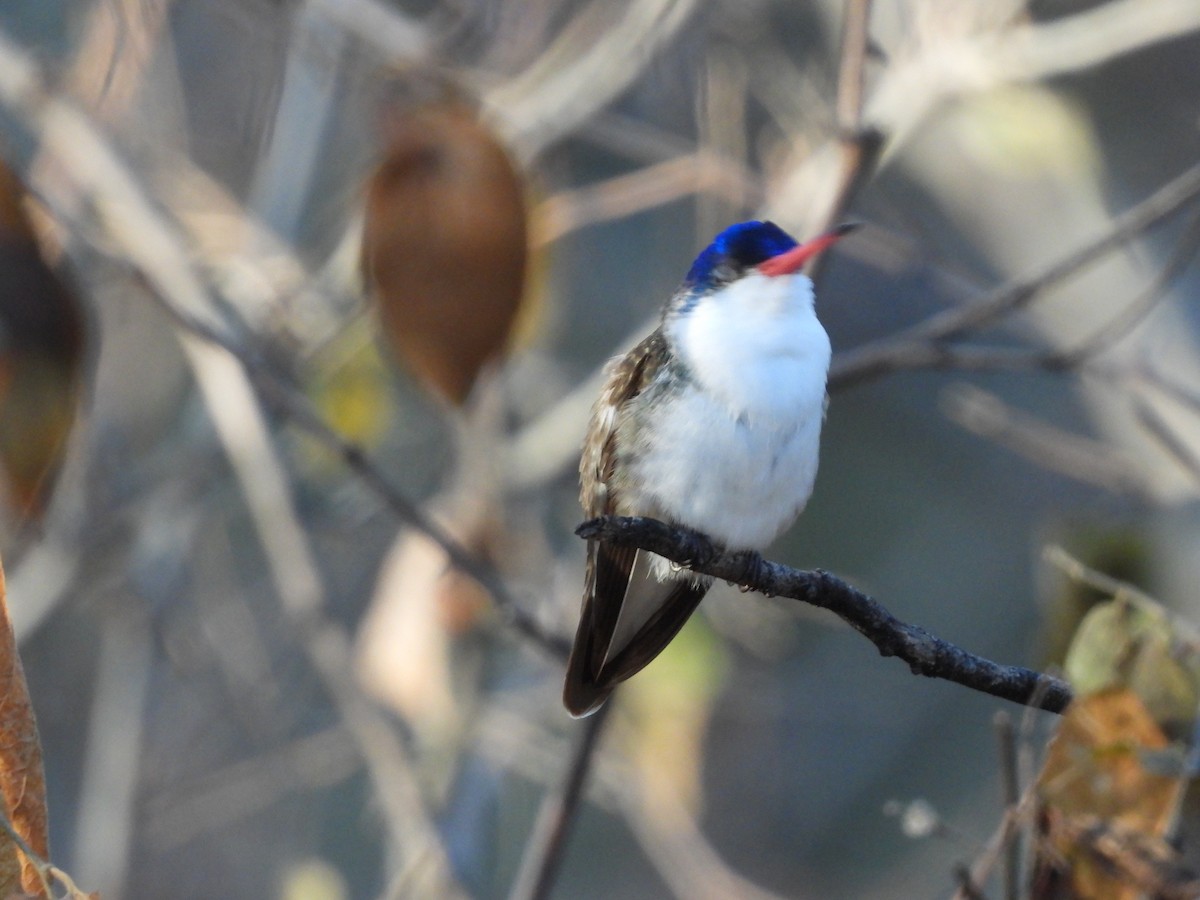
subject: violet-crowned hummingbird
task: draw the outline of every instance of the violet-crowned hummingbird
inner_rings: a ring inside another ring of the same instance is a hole
[[[827,334],[815,315],[813,283],[800,268],[855,227],[847,224],[801,245],[774,223],[753,221],[727,227],[696,259],[680,287],[665,305],[659,327],[626,355],[611,362],[608,380],[595,406],[580,461],[581,503],[587,517],[640,514],[696,529],[732,550],[762,550],[791,524],[807,503],[815,480],[831,350]],[[564,704],[573,716],[585,716],[597,710],[616,686],[650,663],[678,633],[711,585],[712,579],[683,570],[653,553],[590,540],[582,612],[565,679]]]

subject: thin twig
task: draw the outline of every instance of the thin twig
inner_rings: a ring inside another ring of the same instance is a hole
[[[869,35],[868,30],[872,0],[847,0],[844,13],[838,78],[836,107],[838,127],[845,134],[853,134],[860,127],[865,81],[865,73]]]
[[[710,151],[703,150],[678,156],[591,184],[559,192],[543,200],[533,210],[530,243],[535,247],[547,245],[580,228],[624,217],[692,195],[713,195],[731,204],[741,204],[749,187],[739,164]]]
[[[974,881],[971,873],[966,866],[960,865],[955,867],[954,873],[958,888],[958,895],[967,900],[987,900],[986,896]]]
[[[972,885],[984,883],[999,859],[1009,846],[1012,836],[1027,825],[1036,807],[1036,785],[1031,783],[1026,789],[1018,804],[1005,811],[998,826],[977,858],[968,868]],[[959,890],[953,895],[952,900],[969,900],[969,895],[960,884]]]
[[[1030,277],[1001,285],[973,303],[942,311],[915,325],[839,355],[831,368],[829,380],[830,391],[859,384],[897,370],[928,367],[939,359],[944,350],[938,344],[990,325],[1029,304],[1043,291],[1059,283],[1127,243],[1131,239],[1162,223],[1200,197],[1200,167],[1198,163],[1134,206],[1114,218],[1109,229],[1079,249]]]
[[[1027,786],[1017,801],[1006,808],[997,827],[983,849],[969,867],[972,884],[981,884],[986,882],[1001,855],[1005,855],[1006,861],[1014,841],[1028,829],[1031,820],[1037,809],[1038,793],[1031,759],[1021,758],[1029,755],[1027,751],[1032,745],[1028,738],[1032,731],[1038,702],[1026,706],[1022,713],[1020,732],[1022,739],[1016,762],[1017,773],[1016,782]],[[967,894],[960,888],[951,900],[969,900]]]
[[[1051,360],[1052,365],[1061,369],[1076,367],[1080,362],[1098,355],[1128,335],[1157,305],[1167,294],[1169,288],[1192,264],[1200,247],[1200,214],[1193,213],[1178,240],[1172,248],[1163,266],[1144,288],[1114,317],[1072,348],[1060,351]]]
[[[624,817],[647,862],[656,869],[664,884],[679,898],[714,898],[737,897],[746,900],[781,900],[780,896],[755,884],[724,861],[702,831],[692,812],[674,790],[655,793],[655,812],[649,811],[641,785],[625,754],[607,753],[596,756],[587,788],[588,799],[602,809]],[[496,766],[538,784],[549,784],[548,772],[555,771],[568,752],[565,739],[536,724],[536,710],[542,710],[544,700],[530,698],[536,708],[511,709],[493,706],[483,717],[475,739],[475,749]]]
[[[941,393],[940,407],[948,418],[971,433],[985,437],[1049,471],[1120,494],[1151,496],[1151,479],[1140,460],[1107,443],[1065,430],[1012,407],[994,394],[965,383],[948,385]]]
[[[970,344],[947,344],[934,340],[921,347],[913,347],[901,368],[982,372],[989,371],[1043,373],[1078,372],[1086,363],[1129,335],[1133,328],[1148,315],[1167,294],[1168,289],[1193,264],[1200,241],[1200,215],[1194,214],[1160,270],[1117,315],[1071,347],[1060,349],[1029,349],[1022,347],[979,346]],[[1088,368],[1088,374],[1107,374]]]
[[[701,5],[694,0],[636,0],[618,9],[613,3],[594,1],[585,5],[550,43],[545,52],[522,73],[485,93],[485,107],[497,115],[496,126],[512,141],[520,157],[530,161],[592,117],[629,86],[677,35]]]
[[[452,565],[477,582],[492,596],[502,620],[547,653],[565,659],[570,647],[565,638],[547,631],[512,595],[495,569],[468,551],[417,504],[402,491],[373,463],[360,446],[343,437],[327,423],[309,399],[293,387],[260,353],[188,316],[161,295],[155,294],[155,299],[180,326],[202,340],[216,345],[236,359],[247,372],[260,396],[295,427],[331,452],[382,501],[387,509],[401,521],[419,531],[440,547]]]
[[[999,664],[970,653],[918,627],[900,621],[876,601],[834,575],[821,570],[801,571],[763,559],[755,553],[724,551],[703,534],[643,517],[605,517],[587,521],[576,530],[577,536],[648,550],[694,571],[745,586],[769,596],[783,596],[832,611],[875,644],[882,656],[894,656],[908,663],[912,673],[943,679],[1023,705],[1034,703],[1049,712],[1061,712],[1072,699],[1071,687],[1060,679],[1022,667]]]
[[[1175,376],[1164,372],[1159,365],[1147,361],[1140,365],[1119,370],[1113,374],[1117,376],[1131,377],[1152,387],[1186,407],[1196,415],[1200,415],[1200,392],[1193,383],[1178,380]]]
[[[665,791],[655,793],[656,811],[649,811],[640,780],[625,771],[618,771],[604,779],[606,790],[611,791],[629,827],[662,880],[678,900],[722,900],[733,897],[743,900],[784,900],[780,895],[767,890],[733,869],[722,860],[711,843],[705,838],[695,817],[676,794],[667,796]],[[663,803],[670,804],[669,811],[662,808]],[[603,768],[597,774],[607,775]]]
[[[869,28],[872,0],[847,0],[843,20],[837,90],[836,113],[841,160],[837,187],[818,231],[826,231],[842,220],[858,192],[873,174],[884,140],[883,133],[862,125],[862,114],[868,54]],[[823,255],[814,262],[810,273],[815,283],[820,284],[829,257]]]
[[[1114,599],[1127,599],[1139,604],[1147,604],[1156,605],[1154,600],[1131,583],[1115,578],[1108,574],[1085,564],[1062,547],[1057,545],[1050,545],[1044,548],[1042,555],[1043,561],[1059,570],[1070,580]]]
[[[998,746],[1003,804],[1006,812],[1015,809],[1020,799],[1020,787],[1017,766],[1016,735],[1011,715],[1004,709],[995,714],[993,721]],[[1003,876],[1003,887],[1005,900],[1018,900],[1019,888],[1021,847],[1019,831],[1015,831],[1008,836],[1005,848],[1005,862]]]
[[[567,770],[562,786],[548,795],[543,802],[527,844],[521,866],[510,893],[510,900],[544,900],[549,897],[562,863],[571,829],[582,803],[583,792],[608,715],[613,704],[609,702],[585,721],[585,727]]]
[[[54,896],[51,886],[52,881],[58,881],[67,889],[70,900],[89,900],[89,896],[82,891],[68,874],[35,852],[21,834],[17,831],[4,813],[0,811],[0,829],[12,840],[33,866],[37,873],[46,897],[50,898]]]
[[[1137,420],[1151,438],[1155,440],[1168,456],[1185,470],[1196,485],[1200,486],[1200,454],[1182,438],[1166,419],[1151,404],[1141,397],[1134,397],[1134,410]]]
[[[180,785],[172,785],[144,798],[139,810],[141,830],[151,851],[162,854],[172,851],[205,834],[228,830],[244,819],[268,809],[285,797],[338,784],[364,768],[356,740],[341,722],[324,729],[207,772]]]
[[[1012,84],[1031,83],[1097,66],[1161,42],[1182,37],[1200,28],[1200,8],[1191,0],[1114,0],[1048,21],[1027,21],[1009,28],[970,29],[967,34],[930,33],[921,46],[905,48],[866,104],[865,119],[889,135],[889,157],[895,158],[935,110],[953,100]],[[987,4],[950,4],[967,9]]]
[[[349,639],[325,614],[323,591],[307,537],[303,532],[268,424],[251,385],[251,373],[268,371],[252,354],[236,352],[233,331],[219,313],[213,290],[196,270],[179,235],[144,193],[135,176],[86,118],[71,105],[47,92],[37,64],[0,32],[0,103],[39,139],[41,151],[60,164],[64,184],[54,185],[55,210],[84,233],[86,224],[96,222],[153,290],[147,292],[180,323],[190,323],[180,339],[247,502],[280,602],[349,731],[355,735],[377,791],[395,845],[409,862],[432,861],[435,879],[442,891],[457,894],[443,845],[427,814],[402,741],[353,680]],[[70,198],[71,187],[88,202]]]

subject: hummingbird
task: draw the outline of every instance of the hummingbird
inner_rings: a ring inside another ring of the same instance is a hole
[[[802,245],[771,221],[749,221],[726,228],[698,255],[679,288],[665,304],[658,327],[627,354],[609,363],[607,381],[594,407],[580,461],[581,504],[588,518],[610,515],[645,516],[700,531],[730,550],[762,551],[804,510],[816,478],[832,345],[815,313],[813,283],[801,268],[856,227],[847,223]],[[596,712],[618,684],[637,673],[663,651],[697,607],[713,582],[648,551],[589,540],[581,616],[566,673],[563,697],[565,708],[576,718]]]

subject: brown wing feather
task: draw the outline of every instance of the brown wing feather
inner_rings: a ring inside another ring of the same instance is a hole
[[[634,667],[631,662],[645,654],[631,647],[605,664],[638,551],[588,541],[585,587],[581,615],[564,685],[564,704],[574,716],[586,715],[598,708],[616,685],[650,661],[675,634],[687,616],[668,628],[664,621],[672,617],[660,614],[646,624],[647,630],[654,629],[666,636],[656,650]],[[609,378],[594,409],[580,463],[581,503],[588,518],[621,512],[621,499],[615,491],[616,433],[628,403],[653,382],[667,357],[667,345],[660,330],[656,330],[612,366]],[[689,615],[704,590],[694,599],[672,597],[667,607],[681,609],[683,603],[690,603]],[[680,584],[687,595],[689,586]]]

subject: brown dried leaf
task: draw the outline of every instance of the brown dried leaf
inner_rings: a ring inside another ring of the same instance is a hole
[[[5,815],[16,832],[41,859],[48,859],[47,815],[41,751],[35,719],[8,612],[3,569],[0,564],[0,793],[3,797]],[[33,863],[27,859],[7,833],[0,832],[0,895],[23,892],[39,897],[45,897],[40,877]]]
[[[1108,900],[1134,900],[1146,887],[1134,874],[1142,870],[1131,863],[1146,857],[1167,860],[1174,856],[1163,838],[1176,812],[1184,782],[1175,771],[1154,771],[1152,760],[1169,761],[1172,746],[1138,695],[1127,688],[1113,688],[1079,698],[1068,708],[1037,782],[1042,805],[1041,828],[1044,839],[1035,876],[1034,897],[1080,896]],[[1131,865],[1120,862],[1127,857]]]
[[[1200,884],[1189,870],[1180,864],[1178,853],[1165,841],[1089,815],[1065,817],[1046,809],[1041,823],[1045,833],[1054,836],[1049,840],[1071,845],[1076,867],[1068,872],[1065,858],[1044,838],[1039,849],[1044,861],[1055,860],[1057,869],[1043,865],[1036,878],[1031,896],[1035,900],[1063,897],[1134,898],[1150,894],[1157,900],[1181,900],[1200,896]],[[1082,871],[1078,868],[1077,859],[1086,854],[1089,865]]]
[[[458,406],[465,401],[483,365],[505,352],[525,290],[528,240],[526,206],[522,178],[497,137],[478,118],[468,104],[449,97],[394,116],[388,122],[384,160],[368,181],[361,258],[366,285],[377,301],[384,333],[397,356],[429,389]]]

